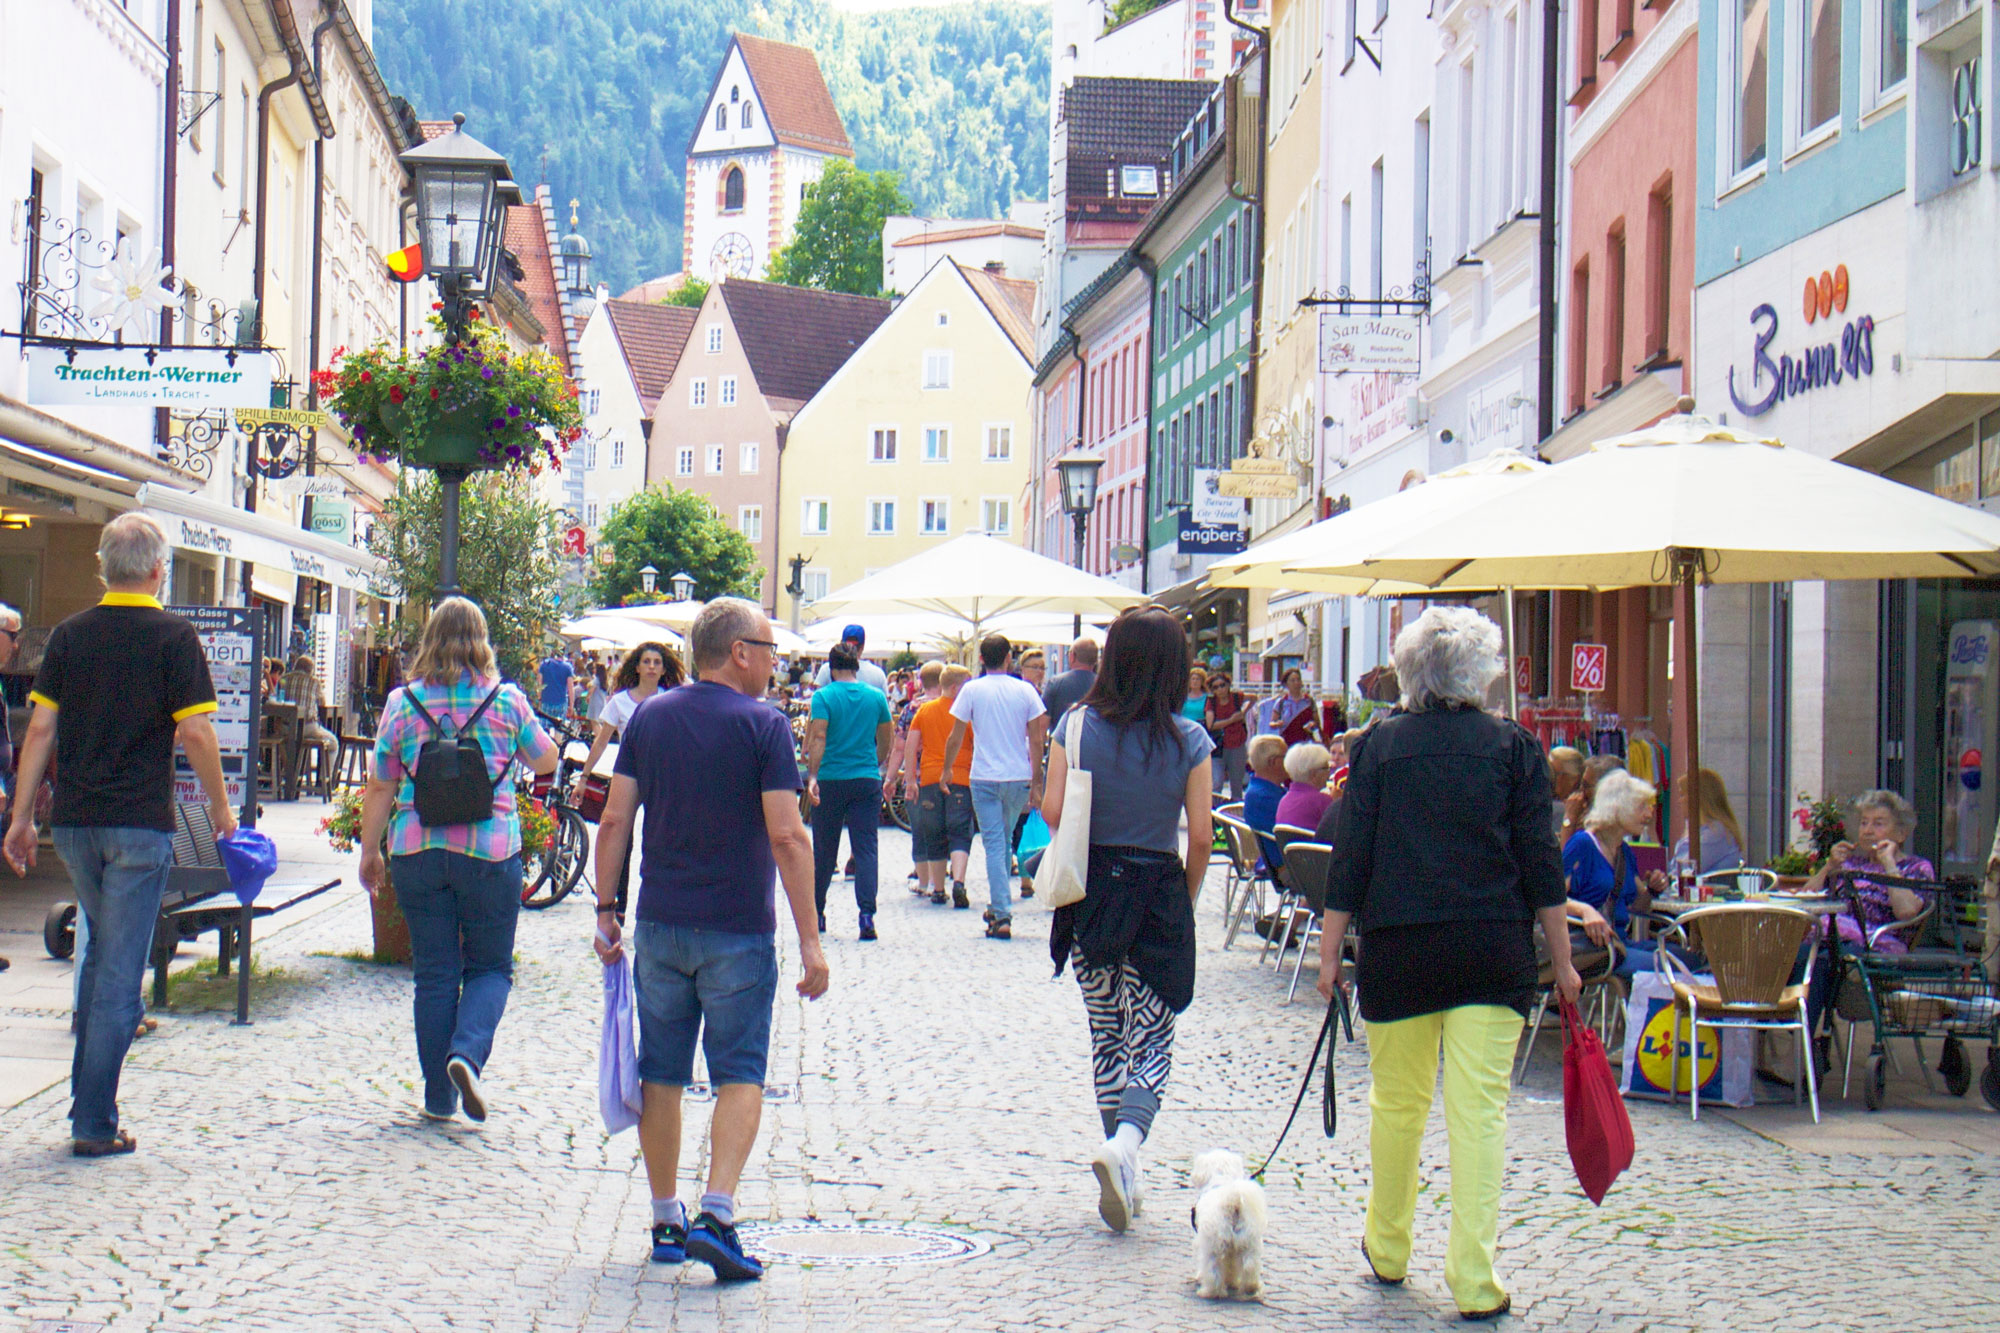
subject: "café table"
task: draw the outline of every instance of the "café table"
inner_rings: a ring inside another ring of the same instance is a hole
[[[300,705],[296,702],[270,697],[262,701],[261,710],[263,717],[268,720],[272,733],[280,742],[275,783],[279,799],[285,801],[296,800],[298,795],[298,761],[303,731]]]

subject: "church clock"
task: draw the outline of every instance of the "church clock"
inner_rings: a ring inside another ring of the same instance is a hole
[[[747,278],[753,273],[756,260],[755,249],[749,238],[739,232],[732,231],[721,236],[711,251],[710,264],[712,277],[718,280],[726,277]]]

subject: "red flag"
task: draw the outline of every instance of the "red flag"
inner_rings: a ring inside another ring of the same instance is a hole
[[[384,261],[393,278],[400,283],[412,283],[423,277],[424,265],[421,245],[414,243],[386,256]]]

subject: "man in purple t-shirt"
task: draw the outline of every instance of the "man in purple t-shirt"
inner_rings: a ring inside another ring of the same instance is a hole
[[[665,1264],[700,1259],[724,1279],[760,1278],[762,1262],[744,1252],[734,1229],[734,1193],[760,1124],[777,968],[773,879],[781,878],[798,935],[803,975],[795,989],[810,1000],[826,993],[829,975],[816,924],[811,838],[798,812],[799,771],[789,722],[760,698],[773,670],[775,647],[768,618],[747,600],[711,600],[687,636],[698,681],[659,693],[640,706],[626,726],[597,841],[597,952],[608,965],[622,957],[621,934],[614,901],[638,806],[646,810],[634,935],[643,1103],[639,1133],[653,1198],[652,1259]],[[691,1083],[697,1036],[716,1095],[708,1185],[693,1221],[677,1196],[682,1091]]]

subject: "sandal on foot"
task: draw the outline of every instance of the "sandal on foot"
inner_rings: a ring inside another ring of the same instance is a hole
[[[1388,1286],[1398,1286],[1404,1284],[1405,1278],[1390,1278],[1383,1275],[1377,1270],[1368,1251],[1365,1239],[1361,1243],[1361,1250],[1370,1275],[1375,1282]]]
[[[99,1157],[126,1154],[136,1151],[137,1139],[124,1129],[118,1129],[110,1140],[74,1140],[72,1144],[72,1155],[79,1157]]]
[[[1471,1322],[1480,1322],[1494,1320],[1509,1313],[1511,1309],[1511,1297],[1507,1297],[1496,1307],[1483,1311],[1460,1311],[1461,1320]]]

